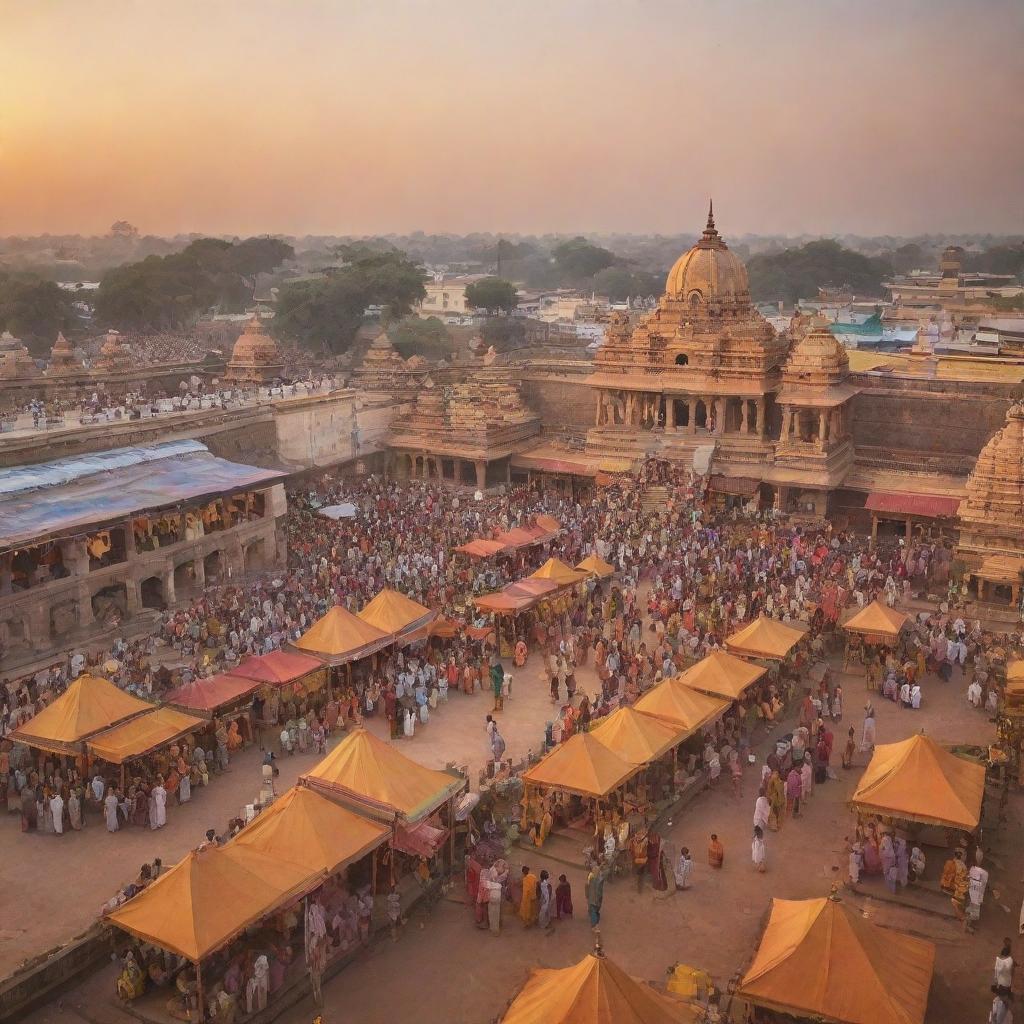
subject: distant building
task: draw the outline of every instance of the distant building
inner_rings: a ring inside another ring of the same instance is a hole
[[[471,275],[446,279],[440,278],[425,283],[426,296],[418,306],[417,311],[422,317],[437,316],[443,318],[447,316],[464,316],[470,314],[474,309],[466,303],[466,288],[486,275]]]
[[[908,275],[899,275],[883,285],[890,293],[893,304],[897,306],[955,308],[996,298],[1014,297],[1024,292],[1013,276],[963,271],[962,266],[964,250],[957,246],[949,246],[942,253],[938,273],[915,271]]]

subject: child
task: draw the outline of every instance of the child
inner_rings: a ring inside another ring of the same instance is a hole
[[[766,844],[762,828],[759,825],[754,827],[754,831],[752,843],[752,861],[757,872],[762,873],[766,872]]]
[[[556,919],[569,918],[573,917],[573,909],[571,891],[571,886],[565,874],[561,874],[558,878],[558,884],[555,890]]]

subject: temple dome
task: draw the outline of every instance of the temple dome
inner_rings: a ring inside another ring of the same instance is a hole
[[[283,373],[284,363],[275,341],[264,329],[258,315],[254,315],[234,344],[226,375],[229,380],[254,383],[267,383],[272,381]]]
[[[700,240],[677,260],[666,279],[666,295],[668,299],[687,302],[695,306],[717,300],[749,302],[749,284],[746,270],[741,260],[730,251],[715,228],[713,209],[709,209],[708,222]]]
[[[784,380],[788,383],[832,384],[842,381],[849,373],[849,356],[844,346],[832,333],[825,321],[816,319],[794,346],[784,368]]]
[[[1016,532],[1024,515],[1024,403],[1016,402],[1008,411],[1005,424],[985,445],[967,482],[965,499],[960,506],[959,514],[962,521],[993,528],[1001,527]]]

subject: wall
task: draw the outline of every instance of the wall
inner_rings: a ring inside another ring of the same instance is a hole
[[[561,432],[584,433],[595,425],[596,392],[585,383],[592,368],[589,363],[568,363],[563,366],[538,364],[535,368],[523,369],[521,378],[523,396],[527,405],[540,416],[545,431],[555,433]]]
[[[1002,383],[936,379],[912,379],[872,374],[857,374],[850,381],[865,390],[853,399],[853,431],[855,445],[913,452],[931,452],[974,459],[995,431],[1003,425],[1008,407],[1021,386]]]

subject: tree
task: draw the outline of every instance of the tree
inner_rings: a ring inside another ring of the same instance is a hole
[[[153,256],[109,270],[103,277],[96,298],[96,316],[100,324],[126,330],[155,331],[180,328],[189,325],[203,312],[212,308],[227,312],[241,312],[252,300],[257,274],[270,271],[292,256],[292,247],[277,238],[250,238],[239,244],[216,238],[197,238],[180,252],[164,256]]]
[[[450,358],[452,350],[451,336],[440,319],[436,317],[423,318],[416,316],[407,316],[388,329],[388,335],[395,349],[406,359],[415,354],[431,359]]]
[[[590,243],[582,235],[554,247],[553,256],[565,280],[570,283],[591,277],[601,270],[616,263],[616,256],[608,250]]]
[[[788,248],[780,252],[758,254],[748,259],[747,268],[752,298],[756,301],[783,301],[792,303],[802,298],[809,299],[816,297],[819,287],[826,285],[847,286],[857,295],[878,295],[881,291],[881,284],[893,271],[887,258],[869,257],[845,248],[833,239],[813,241],[799,248]]]
[[[505,317],[488,317],[481,325],[481,337],[484,343],[495,348],[499,352],[513,348],[522,343],[526,335],[526,328],[522,319]]]
[[[621,302],[630,297],[646,297],[652,295],[658,296],[664,291],[666,274],[657,274],[645,271],[634,271],[618,265],[604,269],[595,274],[591,283],[593,291],[602,295],[607,295],[612,302]]]
[[[138,229],[128,221],[124,220],[119,220],[112,224],[110,230],[110,235],[116,238],[132,241],[136,240],[139,234]]]
[[[384,307],[382,317],[385,322],[399,319],[410,312],[414,303],[425,297],[422,269],[403,253],[395,252],[361,254],[347,265],[322,278],[284,284],[280,290],[272,327],[275,334],[307,346],[342,352],[350,346],[368,306],[377,305]]]
[[[19,273],[10,275],[0,275],[0,331],[8,331],[23,340],[28,348],[38,354],[48,351],[59,331],[68,331],[76,322],[71,295],[56,284],[29,273]]]
[[[497,277],[492,276],[483,278],[470,284],[466,287],[465,294],[467,304],[472,307],[486,309],[492,316],[500,311],[511,312],[518,305],[518,297],[515,285],[508,281]]]

